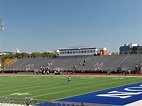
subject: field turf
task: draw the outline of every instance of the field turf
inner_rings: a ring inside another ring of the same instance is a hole
[[[71,80],[68,84],[67,81],[67,77],[69,76],[51,75],[53,76],[47,75],[0,75],[0,97],[21,98],[29,97],[34,99],[45,100],[55,100],[67,97],[83,94],[96,91],[102,90],[106,89],[120,86],[124,85],[131,84],[139,82],[142,82],[142,78],[141,76],[137,77],[139,76],[81,76],[73,75],[71,76]]]

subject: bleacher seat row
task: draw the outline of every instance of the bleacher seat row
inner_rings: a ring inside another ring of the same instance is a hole
[[[118,69],[123,70],[136,70],[136,66],[141,64],[142,62],[142,54],[135,54],[131,55],[117,55],[99,56],[63,56],[56,58],[51,57],[29,58],[22,58],[17,61],[4,69],[2,70],[6,71],[15,70],[19,71],[23,71],[34,70],[35,68],[40,69],[41,65],[42,66],[46,67],[49,63],[51,63],[53,64],[49,66],[49,70],[52,71],[56,70],[57,68],[63,71],[73,70],[80,71],[95,71],[99,70],[108,71],[108,70],[113,71]],[[76,69],[74,69],[74,66],[76,66]]]

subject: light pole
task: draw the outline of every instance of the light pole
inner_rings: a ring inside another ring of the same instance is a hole
[[[0,31],[4,30],[4,23],[3,19],[0,19]]]
[[[4,23],[3,19],[0,19],[0,31],[4,30]],[[1,65],[2,67],[1,60],[1,56],[0,59],[0,72],[1,70]]]

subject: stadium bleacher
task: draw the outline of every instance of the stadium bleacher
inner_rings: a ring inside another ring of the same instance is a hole
[[[42,66],[46,67],[48,63],[52,63],[52,65],[50,67],[50,71],[54,71],[57,68],[63,71],[71,71],[75,69],[72,67],[76,66],[76,71],[83,72],[81,71],[92,72],[99,71],[103,71],[107,72],[108,70],[111,71],[115,71],[119,68],[118,67],[122,69],[123,70],[135,70],[135,66],[141,64],[142,62],[142,54],[132,54],[130,55],[116,55],[98,56],[61,56],[57,58],[49,57],[31,58],[22,58],[17,61],[14,63],[10,65],[4,69],[2,70],[5,71],[25,71],[32,70],[33,72],[34,68],[36,68],[40,69],[41,65]],[[32,65],[31,68],[27,68],[27,66],[29,66]]]

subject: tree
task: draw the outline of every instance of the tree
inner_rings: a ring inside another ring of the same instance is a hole
[[[33,52],[32,54],[31,52],[31,57],[42,57],[41,53],[39,52]]]
[[[112,52],[111,55],[118,55],[118,52]]]
[[[15,53],[14,56],[16,58],[22,58],[22,57],[21,53]]]
[[[24,52],[22,53],[21,54],[22,58],[25,58],[29,57],[29,54],[25,52]]]
[[[42,52],[42,57],[53,57],[55,55],[53,53],[49,52],[44,52],[43,54]]]

